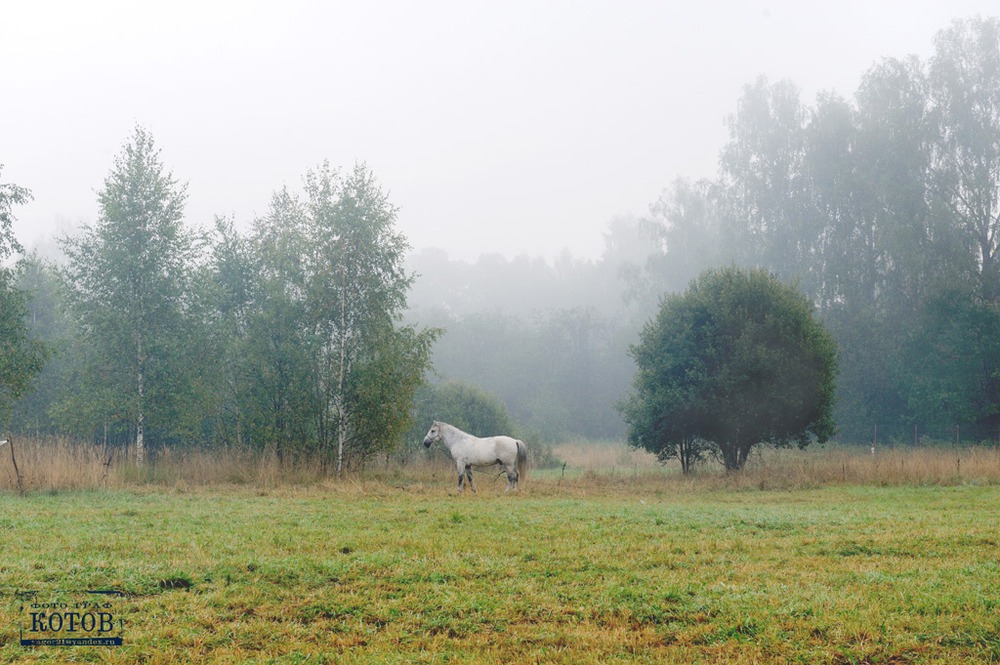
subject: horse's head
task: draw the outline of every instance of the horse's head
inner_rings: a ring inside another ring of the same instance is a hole
[[[440,424],[435,420],[427,433],[423,441],[425,448],[429,448],[433,442],[440,440]]]

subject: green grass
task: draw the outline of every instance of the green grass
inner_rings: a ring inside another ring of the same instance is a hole
[[[221,488],[84,491],[0,496],[0,662],[221,663],[694,662],[857,663],[1000,662],[1000,486],[840,487],[786,491],[693,490],[645,483],[615,486],[527,486],[519,496],[497,496],[496,488],[483,481],[479,495],[456,496],[432,483],[345,482],[294,489]],[[17,590],[117,588],[125,592],[125,647],[23,648],[18,643]]]

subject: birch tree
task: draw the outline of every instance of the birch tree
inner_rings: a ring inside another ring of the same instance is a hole
[[[245,279],[233,276],[230,269],[229,289],[244,292],[237,316],[237,335],[230,364],[235,367],[235,400],[239,411],[245,414],[249,439],[270,448],[282,464],[289,455],[310,452],[315,448],[316,397],[313,385],[316,340],[312,330],[306,301],[304,257],[307,252],[305,211],[297,196],[285,188],[274,194],[266,214],[255,221],[252,235],[241,258],[232,257],[231,264],[242,264],[254,272]]]
[[[335,464],[336,473],[342,475],[346,461],[388,451],[399,444],[409,423],[414,392],[422,382],[436,332],[399,324],[412,278],[402,269],[407,240],[394,229],[396,211],[368,168],[358,165],[344,177],[326,162],[305,175],[305,197],[283,188],[275,193],[266,214],[255,221],[251,235],[242,239],[231,226],[220,224],[210,266],[217,311],[218,337],[231,339],[225,344],[226,420],[236,426],[238,439],[272,450],[280,461],[304,456]]]
[[[62,241],[68,260],[65,274],[71,293],[72,310],[83,343],[93,364],[89,368],[92,381],[101,384],[103,418],[116,420],[134,429],[136,462],[141,466],[145,457],[149,423],[165,429],[171,426],[166,417],[181,391],[176,388],[180,373],[176,364],[183,347],[183,310],[194,237],[181,226],[186,191],[163,166],[152,136],[144,129],[138,126],[123,147],[98,194],[99,212],[97,223]]]
[[[404,236],[394,229],[397,211],[368,168],[362,164],[356,165],[344,178],[326,163],[306,175],[306,187],[310,245],[307,291],[315,328],[321,342],[317,389],[324,405],[319,430],[322,451],[326,460],[332,444],[336,445],[335,462],[337,476],[342,475],[346,453],[353,447],[365,454],[404,433],[409,415],[409,404],[428,364],[430,346],[437,333],[398,325],[413,278],[405,273],[404,260],[408,245]]]
[[[976,18],[957,22],[936,36],[936,56],[930,61],[929,74],[936,126],[933,167],[936,183],[935,194],[943,200],[957,225],[966,236],[967,252],[974,257],[978,269],[979,297],[994,304],[1000,303],[1000,165],[1000,18]]]

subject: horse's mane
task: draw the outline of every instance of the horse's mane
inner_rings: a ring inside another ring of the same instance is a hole
[[[436,421],[440,429],[445,429],[450,430],[456,433],[467,435],[468,433],[464,431],[457,427],[445,422],[441,421]]]

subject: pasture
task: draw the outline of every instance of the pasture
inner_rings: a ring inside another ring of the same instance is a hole
[[[939,663],[1000,661],[1000,486],[979,480],[929,485],[854,483],[764,490],[723,481],[684,481],[655,473],[625,451],[618,451],[600,473],[535,472],[516,495],[502,495],[503,482],[481,477],[479,494],[456,495],[451,470],[315,483],[184,484],[147,482],[101,488],[0,493],[0,594],[0,662],[217,663],[676,662],[737,663]],[[21,647],[16,590],[115,588],[125,593],[123,647]]]

